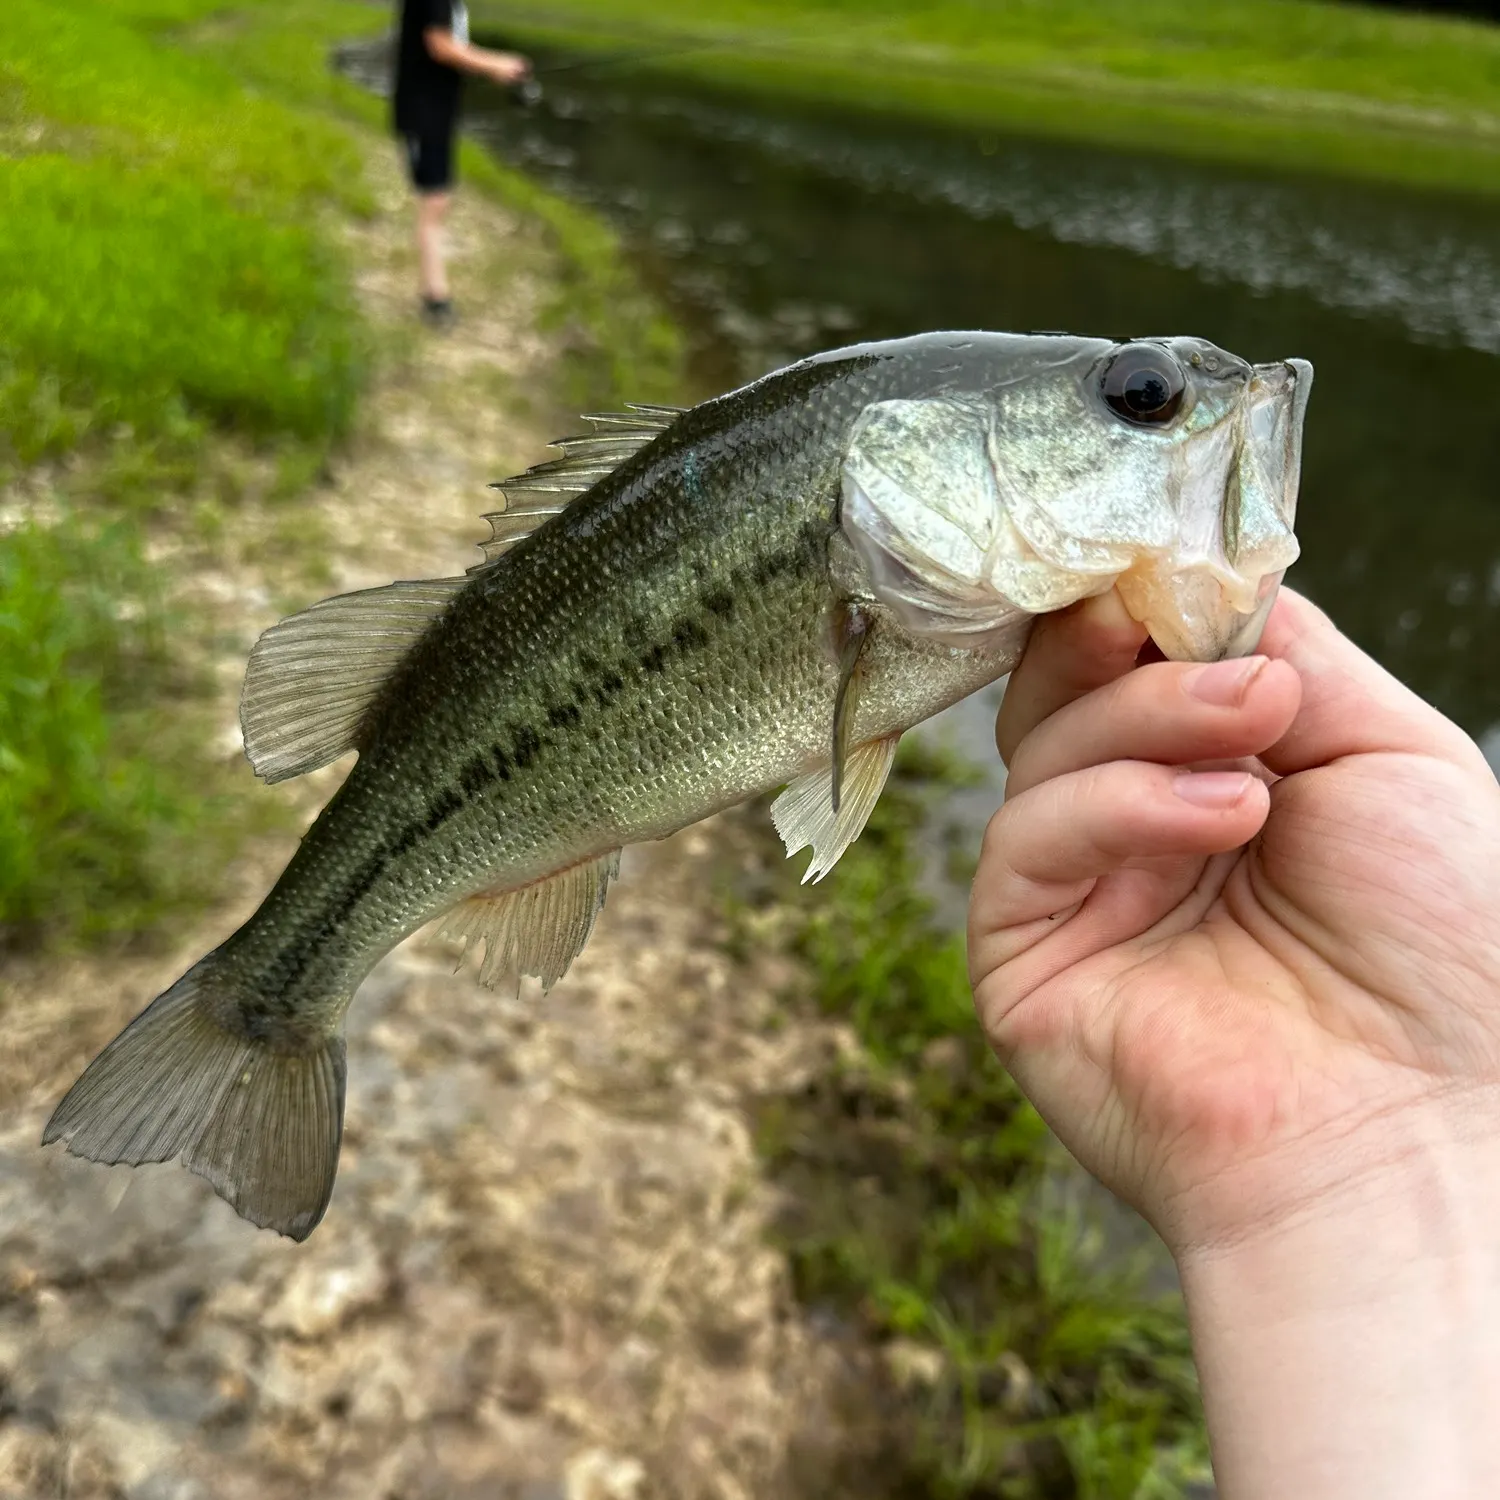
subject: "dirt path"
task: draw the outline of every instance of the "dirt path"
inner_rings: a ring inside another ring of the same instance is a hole
[[[546,1002],[480,990],[443,944],[418,936],[377,967],[351,1014],[349,1108],[341,1177],[325,1224],[300,1248],[240,1222],[204,1183],[173,1166],[105,1171],[35,1145],[49,1108],[98,1045],[250,910],[291,849],[290,838],[262,841],[235,870],[235,893],[163,958],[71,963],[4,975],[8,1059],[0,1102],[0,1496],[8,1500],[284,1500],[316,1494],[329,1500],[599,1500],[787,1494],[797,1472],[817,1473],[839,1422],[822,1393],[839,1389],[840,1356],[794,1317],[784,1263],[763,1241],[773,1196],[759,1178],[745,1110],[758,1093],[791,1089],[833,1042],[827,1033],[770,1024],[775,970],[748,973],[724,957],[708,892],[728,834],[711,825],[632,852],[590,948]],[[406,333],[412,273],[400,183],[384,154],[370,164],[382,208],[371,223],[350,230],[362,297],[388,348],[358,443],[313,505],[334,541],[332,586],[311,592],[288,571],[256,565],[252,522],[240,557],[196,579],[192,592],[236,638],[222,662],[225,754],[237,751],[233,705],[248,644],[287,605],[396,577],[456,572],[474,562],[487,481],[536,460],[556,418],[529,405],[525,393],[549,389],[549,342],[536,328],[548,263],[531,230],[471,193],[461,196],[452,236],[463,322],[444,339]],[[308,817],[338,778],[327,771],[287,793]]]

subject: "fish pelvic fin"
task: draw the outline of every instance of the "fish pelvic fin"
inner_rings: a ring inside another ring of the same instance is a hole
[[[834,810],[830,774],[822,768],[804,775],[786,787],[771,805],[771,817],[790,857],[810,844],[814,854],[801,883],[820,881],[862,832],[885,785],[900,738],[899,734],[853,746],[845,758],[838,810]]]
[[[251,653],[242,694],[240,715],[245,751],[258,775],[272,783],[297,776],[327,764],[358,744],[360,729],[375,698],[413,646],[469,579],[455,577],[401,582],[330,598],[287,618],[263,633]]]
[[[441,921],[441,933],[468,946],[484,941],[485,953],[477,974],[481,983],[492,988],[502,980],[529,974],[538,977],[546,991],[561,979],[589,939],[611,882],[619,872],[620,850],[613,851],[517,889],[473,897],[457,906]]]
[[[141,1013],[95,1058],[54,1111],[44,1131],[43,1145],[59,1141],[74,1155],[105,1164],[138,1164],[174,1160],[206,1179],[240,1216],[298,1241],[305,1240],[323,1216],[331,1197],[341,1141],[346,1072],[343,1036],[317,1037],[300,1046],[287,1039],[259,1040],[233,1028],[237,996],[216,979],[223,969],[211,953]]]

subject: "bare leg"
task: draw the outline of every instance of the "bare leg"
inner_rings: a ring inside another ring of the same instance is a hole
[[[419,193],[417,212],[417,236],[422,296],[430,301],[445,302],[450,298],[443,253],[443,227],[451,197],[448,191]]]

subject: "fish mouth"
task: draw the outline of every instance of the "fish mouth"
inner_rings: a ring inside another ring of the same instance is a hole
[[[1314,372],[1307,360],[1292,360],[1253,366],[1235,417],[1231,452],[1213,487],[1203,484],[1183,498],[1183,544],[1169,555],[1143,560],[1118,579],[1116,586],[1130,614],[1145,626],[1168,660],[1211,661],[1247,655],[1256,650],[1283,576],[1300,551],[1293,531],[1300,480],[1303,424]]]

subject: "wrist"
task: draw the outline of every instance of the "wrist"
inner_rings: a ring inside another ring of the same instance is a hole
[[[1462,1142],[1447,1134],[1403,1155],[1386,1176],[1363,1175],[1314,1206],[1236,1242],[1185,1250],[1179,1257],[1223,1500],[1250,1500],[1295,1494],[1302,1500],[1406,1500],[1417,1493],[1432,1500],[1468,1500],[1500,1494],[1500,1147]]]

